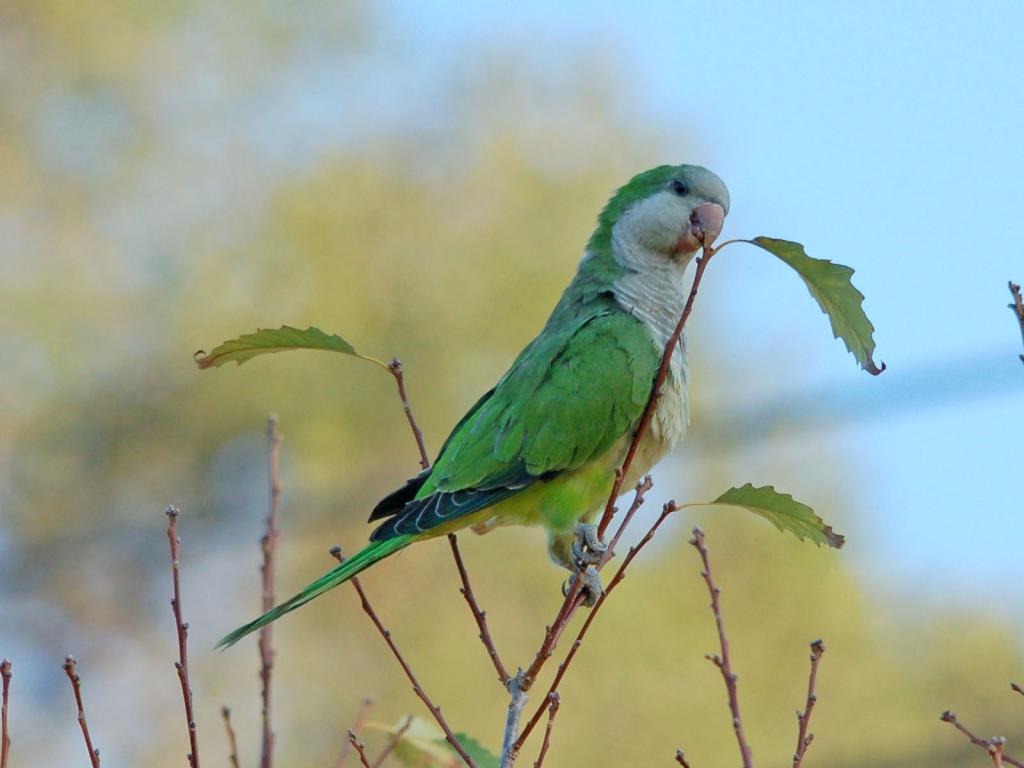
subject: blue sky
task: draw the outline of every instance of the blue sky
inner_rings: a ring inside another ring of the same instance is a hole
[[[928,601],[946,596],[1010,598],[1024,574],[1018,551],[1024,532],[1019,483],[1024,474],[1024,376],[1018,331],[1007,308],[1007,279],[1024,280],[1024,82],[1023,3],[873,2],[863,3],[526,3],[502,4],[389,4],[389,17],[407,65],[426,80],[468,47],[505,46],[539,62],[596,51],[609,60],[621,88],[624,115],[689,152],[664,162],[697,162],[715,168],[732,189],[733,208],[726,234],[770,234],[802,240],[812,254],[855,266],[887,373],[875,380],[857,371],[794,279],[778,264],[740,251],[716,265],[703,308],[729,335],[714,353],[766,359],[781,346],[786,365],[751,384],[748,401],[721,404],[730,412],[757,411],[781,402],[805,403],[808,419],[835,423],[843,448],[854,457],[860,559],[882,581],[894,574]],[[695,136],[701,155],[692,157]]]

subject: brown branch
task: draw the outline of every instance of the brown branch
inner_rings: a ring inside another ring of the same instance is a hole
[[[1024,339],[1024,298],[1021,293],[1021,286],[1010,281],[1009,284],[1009,289],[1013,298],[1013,302],[1009,306],[1017,318],[1020,326],[1023,341]],[[1024,354],[1019,356],[1022,362],[1024,362]]]
[[[420,455],[420,467],[425,470],[431,467],[422,432],[419,427],[414,417],[407,395],[404,382],[404,373],[402,363],[398,358],[393,358],[388,365],[388,369],[395,379],[402,406],[416,442]]]
[[[529,668],[522,675],[521,688],[524,693],[529,690],[543,666],[552,655],[559,639],[575,613],[583,604],[584,596],[581,589],[582,581],[578,573],[571,585],[553,622],[545,628],[545,637]],[[596,567],[600,570],[606,565],[613,553],[614,549],[633,517],[644,501],[644,494],[654,485],[648,475],[637,484],[633,502],[625,515],[602,560]]]
[[[374,706],[374,701],[370,698],[364,698],[353,725],[349,732],[357,734],[362,730],[370,710]],[[352,749],[352,745],[350,741],[346,739],[342,746],[341,751],[335,763],[333,768],[343,768],[348,756]]]
[[[602,539],[617,510],[615,504],[643,437],[648,429],[670,369],[672,357],[691,313],[704,273],[712,256],[727,243],[723,243],[718,249],[708,246],[704,248],[702,256],[697,258],[697,267],[693,283],[679,320],[662,353],[661,362],[644,410],[622,464],[615,472],[615,479],[599,524],[598,534]],[[565,598],[554,621],[546,627],[544,639],[530,667],[523,673],[520,689],[523,693],[529,690],[541,669],[553,652],[567,623],[582,604],[584,597],[580,588],[582,574],[578,574]],[[629,521],[628,514],[615,537],[616,543]],[[608,558],[613,548],[609,547]],[[605,559],[598,567],[604,566]],[[638,486],[638,493],[643,496]]]
[[[229,745],[229,762],[232,768],[239,768],[239,761],[237,749],[237,740],[235,731],[231,722],[231,712],[230,708],[226,706],[222,706],[221,712]]]
[[[77,709],[77,719],[80,726],[90,759],[92,768],[100,768],[100,754],[98,749],[94,747],[89,731],[86,719],[81,691],[81,681],[76,669],[76,659],[68,654],[62,667],[71,683]]]
[[[354,749],[358,755],[361,763],[366,768],[371,768],[368,758],[366,754],[364,745],[358,741],[355,733],[351,730],[349,730],[347,735],[348,741]]]
[[[570,649],[557,671],[549,687],[545,702],[556,692],[596,616],[610,595],[625,577],[625,572],[629,565],[644,547],[649,543],[668,516],[677,510],[676,502],[670,501],[664,505],[661,513],[639,542],[630,548],[609,584],[595,604],[580,628]],[[516,754],[544,714],[543,704],[534,714],[523,729],[513,748]]]
[[[643,437],[647,430],[662,394],[662,389],[669,373],[672,358],[694,304],[703,275],[710,260],[718,249],[711,248],[710,244],[703,249],[703,255],[696,259],[697,267],[692,286],[680,318],[664,349],[660,365],[643,413],[622,465],[617,471],[615,480],[599,525],[598,534],[603,537],[616,511],[615,504]]]
[[[179,556],[180,540],[175,533],[180,512],[175,506],[168,506],[165,512],[168,518],[167,538],[169,542],[173,588],[173,596],[170,601],[177,631],[179,658],[174,664],[181,686],[190,745],[190,752],[186,755],[190,768],[199,768],[199,760],[196,725],[193,707],[193,698],[189,680],[187,649],[187,637],[189,625],[182,621],[179,566]]]
[[[534,763],[534,768],[541,768],[549,748],[554,719],[559,709],[560,703],[560,698],[558,692],[552,692],[547,696],[548,704],[547,708],[548,714],[548,718],[542,745],[537,759]]]
[[[278,419],[272,414],[267,420],[269,505],[266,521],[266,529],[261,541],[263,561],[261,567],[262,595],[262,612],[265,613],[273,608],[275,603],[275,555],[280,532],[277,526],[277,519],[282,491],[279,473],[279,465],[281,438]],[[260,659],[261,702],[261,768],[272,768],[275,737],[271,725],[271,682],[274,659],[272,644],[273,625],[269,622],[259,630],[258,650]]]
[[[813,740],[815,734],[807,733],[813,709],[817,701],[817,696],[815,690],[817,672],[820,660],[826,650],[822,639],[811,642],[810,669],[808,684],[808,690],[806,702],[803,712],[796,712],[799,724],[797,744],[793,759],[793,768],[800,768],[807,749]]]
[[[7,768],[9,751],[10,751],[11,741],[9,733],[8,719],[9,690],[12,677],[12,664],[7,658],[0,660],[0,678],[2,678],[2,707],[0,707],[0,768]]]
[[[390,738],[384,748],[373,763],[371,768],[380,768],[386,759],[394,750],[400,742],[402,738],[411,726],[413,721],[413,716],[409,715],[400,727]]]
[[[475,597],[466,568],[459,549],[455,533],[449,533],[448,538],[462,585],[460,592],[465,599],[477,624],[479,631],[479,638],[483,644],[489,656],[502,685],[507,686],[510,676],[500,659],[492,638],[486,619],[486,612],[480,609]]]
[[[1024,768],[1024,763],[1016,760],[1003,752],[1003,747],[1005,740],[1000,737],[995,737],[989,740],[982,739],[973,733],[959,721],[955,713],[945,710],[939,718],[944,722],[949,723],[968,738],[973,744],[986,750],[993,759],[996,766],[1007,765],[1015,766],[1015,768]]]
[[[367,614],[397,660],[411,683],[415,694],[421,699],[445,734],[446,740],[470,768],[476,768],[476,764],[459,742],[442,714],[440,707],[436,706],[423,689],[415,675],[396,645],[389,630],[384,626],[368,599],[357,576],[349,580],[359,596],[362,610]],[[331,547],[330,553],[340,563],[344,562],[340,546]]]
[[[1011,682],[1010,686],[1012,690],[1024,696],[1024,689],[1019,685],[1015,683]]]
[[[684,768],[691,768],[685,757],[684,751],[680,749],[676,751],[675,758],[676,762]]]
[[[693,530],[694,537],[690,542],[699,552],[703,567],[701,574],[707,585],[711,599],[711,606],[714,616],[720,643],[721,655],[707,655],[706,657],[720,670],[727,689],[729,707],[732,717],[732,721],[744,768],[752,768],[753,764],[750,748],[745,738],[739,704],[737,689],[737,675],[733,672],[730,659],[729,647],[720,606],[720,589],[715,585],[712,577],[704,533],[696,526]]]

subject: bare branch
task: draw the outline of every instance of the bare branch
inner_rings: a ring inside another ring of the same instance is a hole
[[[273,608],[275,603],[275,554],[280,533],[277,524],[277,519],[282,491],[279,474],[279,465],[281,438],[278,419],[272,414],[267,422],[269,495],[269,506],[266,522],[266,529],[261,541],[263,560],[261,567],[262,585],[262,612],[265,613]],[[261,768],[272,768],[275,737],[271,725],[271,683],[274,655],[272,644],[273,624],[264,624],[259,631],[258,650],[260,658],[261,700]]]
[[[239,768],[239,761],[237,749],[237,738],[231,720],[231,712],[230,708],[226,706],[222,706],[221,712],[229,745],[229,762],[232,768]]]
[[[729,707],[732,717],[732,721],[744,768],[752,768],[753,762],[750,748],[745,738],[739,704],[737,689],[737,676],[733,671],[731,665],[728,640],[726,634],[720,606],[720,589],[715,585],[712,577],[704,533],[696,526],[693,530],[694,537],[690,542],[699,552],[703,567],[701,574],[707,585],[711,599],[711,607],[714,615],[720,643],[721,655],[710,655],[706,657],[720,670],[727,689]]]
[[[560,703],[560,698],[558,692],[553,692],[548,695],[548,718],[542,745],[537,759],[534,764],[534,768],[541,768],[549,747],[551,735],[554,719],[559,709]]]
[[[676,762],[684,768],[691,768],[685,757],[683,750],[679,749],[676,753],[675,758]]]
[[[397,357],[390,361],[388,368],[395,380],[402,406],[416,442],[420,455],[420,467],[425,470],[431,467],[422,432],[419,427],[414,417],[407,395],[404,382],[404,373],[401,361]]]
[[[955,713],[945,710],[939,718],[944,722],[949,723],[968,738],[973,744],[986,750],[997,766],[1006,765],[1015,766],[1015,768],[1024,768],[1024,764],[1008,755],[1003,751],[1004,739],[998,737],[988,740],[978,737],[959,721]]]
[[[364,745],[358,741],[355,733],[351,730],[349,730],[347,736],[349,742],[358,755],[361,763],[366,768],[371,768],[368,758],[366,754]]]
[[[11,741],[9,733],[8,717],[9,690],[12,677],[12,663],[6,658],[0,661],[0,678],[2,678],[2,708],[0,708],[0,768],[7,768]]]
[[[662,389],[668,376],[672,358],[694,304],[703,275],[710,260],[718,250],[707,245],[703,251],[703,255],[696,259],[697,266],[693,284],[682,313],[676,326],[665,346],[658,371],[644,410],[632,441],[622,464],[616,473],[616,477],[598,528],[598,535],[603,537],[615,513],[615,502],[619,495],[623,483],[635,458],[639,446],[648,428],[662,393]]]
[[[510,677],[497,652],[486,619],[486,612],[480,609],[475,597],[466,568],[459,549],[456,534],[450,533],[448,538],[462,585],[460,592],[467,602],[479,629],[479,636],[489,656],[503,686],[507,686]]]
[[[81,691],[81,681],[76,669],[77,662],[73,656],[67,655],[63,668],[71,684],[77,708],[77,719],[80,726],[90,759],[92,768],[100,768],[100,754],[98,749],[94,747],[89,731],[86,719]]]
[[[596,616],[610,595],[625,577],[625,572],[629,565],[644,547],[649,543],[668,516],[677,510],[676,502],[670,501],[664,505],[661,513],[640,541],[634,546],[630,548],[609,584],[595,604],[580,628],[572,645],[564,660],[559,666],[550,686],[545,702],[556,692]],[[514,749],[517,753],[542,716],[544,709],[543,704],[527,723],[515,744]]]
[[[459,742],[454,733],[443,716],[440,707],[435,705],[426,693],[395,643],[390,632],[383,624],[368,599],[357,576],[349,580],[359,596],[363,611],[368,615],[408,678],[412,684],[414,693],[421,699],[445,734],[446,740],[470,768],[476,768],[475,763]],[[345,562],[340,547],[334,546],[330,551],[331,555],[337,559],[339,563]]]
[[[364,698],[353,725],[349,732],[357,734],[362,730],[370,710],[374,706],[374,701],[370,698]],[[348,756],[352,750],[352,743],[347,738],[342,747],[341,751],[335,763],[333,768],[343,768]]]
[[[810,643],[811,653],[810,660],[811,664],[808,683],[808,691],[804,712],[796,712],[799,724],[797,744],[793,759],[793,768],[800,768],[807,749],[813,740],[815,734],[807,733],[813,709],[817,701],[815,690],[817,671],[820,660],[826,650],[823,641],[819,639]]]
[[[411,726],[413,721],[413,716],[409,715],[401,726],[391,737],[381,752],[373,763],[371,768],[380,768],[386,759],[397,746],[400,742],[402,738]]]
[[[1024,689],[1019,685],[1015,683],[1011,682],[1010,686],[1012,690],[1024,696]]]
[[[165,512],[168,518],[167,538],[169,542],[173,588],[173,594],[171,605],[175,621],[178,641],[179,657],[175,664],[182,691],[183,700],[190,745],[190,752],[186,755],[191,768],[199,768],[199,760],[196,725],[193,707],[193,698],[189,680],[187,649],[187,637],[189,625],[182,620],[179,566],[179,556],[180,540],[175,533],[180,512],[176,507],[168,506]]]
[[[1020,326],[1022,337],[1024,341],[1024,300],[1021,293],[1021,286],[1010,281],[1008,286],[1014,301],[1008,306],[1014,313],[1018,320]],[[1024,362],[1024,353],[1018,357]]]

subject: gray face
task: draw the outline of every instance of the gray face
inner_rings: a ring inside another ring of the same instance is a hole
[[[729,207],[729,194],[724,184],[716,175],[701,167],[684,165],[678,167],[664,187],[631,206],[616,225],[619,236],[663,257],[674,258],[691,255],[706,243],[710,244],[719,234]]]

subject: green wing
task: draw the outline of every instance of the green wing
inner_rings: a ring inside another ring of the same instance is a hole
[[[641,322],[608,303],[596,311],[574,319],[569,328],[557,334],[549,328],[527,347],[491,393],[480,400],[449,437],[429,475],[425,473],[378,505],[371,519],[394,514],[372,534],[371,541],[381,541],[405,534],[416,534],[494,504],[529,487],[533,483],[579,467],[602,455],[637,423],[643,411],[660,361],[659,351]]]

